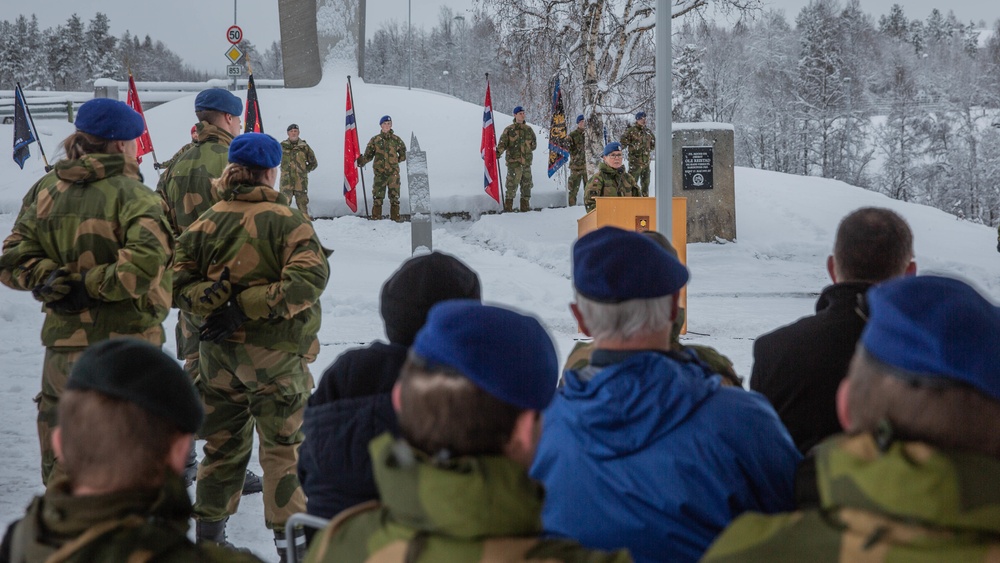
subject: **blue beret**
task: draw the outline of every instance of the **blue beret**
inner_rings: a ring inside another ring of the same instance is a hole
[[[646,112],[642,111],[640,111],[635,114],[635,118],[638,122],[638,120],[646,117]]]
[[[380,125],[388,121],[392,121],[392,119],[389,115],[385,115],[381,117],[379,121],[379,125]]]
[[[77,130],[108,140],[128,141],[135,139],[141,135],[145,129],[144,119],[126,103],[108,98],[96,98],[86,102],[79,108],[74,124]]]
[[[282,150],[279,142],[267,134],[259,133],[244,133],[234,138],[229,147],[229,162],[249,167],[255,167],[269,169],[280,165],[282,157]]]
[[[578,123],[585,120],[585,118],[583,114],[581,114],[577,116],[576,123]]]
[[[555,393],[558,376],[558,362],[551,338],[537,319],[503,308],[485,305],[475,300],[451,300],[438,303],[431,308],[425,324],[418,333],[411,351],[431,364],[450,368],[460,373],[492,396],[522,409],[542,410],[549,405]]]
[[[515,106],[512,112],[512,114],[515,114],[523,112],[524,110],[522,106]]]
[[[1000,354],[1000,310],[965,283],[954,279],[934,276],[909,276],[890,281],[872,288],[867,294],[870,316],[861,338],[864,348],[874,357],[884,363],[911,374],[933,378],[944,378],[968,384],[996,400],[1000,400],[1000,372],[996,366]]]
[[[242,100],[227,90],[220,88],[210,88],[200,92],[196,97],[195,102],[195,111],[209,110],[213,110],[236,116],[241,116],[243,109],[243,104]]]
[[[83,353],[73,367],[66,385],[67,390],[94,391],[113,398],[133,403],[145,410],[171,422],[182,432],[195,433],[202,424],[204,413],[200,399],[189,377],[176,361],[152,344],[133,338],[117,338],[92,345]]]
[[[621,151],[623,146],[618,142],[611,142],[606,145],[603,151],[603,156],[607,156],[611,153],[617,151]]]
[[[667,296],[676,293],[687,283],[689,276],[688,269],[651,238],[635,232],[613,227],[603,227],[585,235],[576,241],[573,248],[573,280],[577,292],[585,298],[602,303],[618,303],[635,299],[647,299]]]

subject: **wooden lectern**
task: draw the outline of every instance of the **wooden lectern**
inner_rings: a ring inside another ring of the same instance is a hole
[[[656,200],[651,197],[595,197],[596,208],[578,220],[578,237],[604,226],[613,226],[628,230],[639,231],[656,230]],[[672,234],[668,237],[678,253],[679,260],[686,266],[687,217],[687,199],[682,197],[672,197]],[[686,286],[680,294],[680,306],[686,308]],[[686,334],[686,322],[681,332]]]

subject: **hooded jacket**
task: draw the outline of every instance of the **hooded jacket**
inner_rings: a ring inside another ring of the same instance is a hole
[[[980,454],[936,449],[923,442],[894,442],[882,452],[870,434],[838,436],[823,442],[817,449],[817,483],[821,499],[819,509],[771,516],[748,514],[738,519],[717,539],[703,559],[712,563],[765,561],[834,563],[847,561],[936,562],[965,563],[995,561],[1000,549],[1000,490],[997,486],[1000,460]]]
[[[696,561],[729,522],[744,511],[778,512],[792,507],[794,472],[801,458],[771,406],[758,394],[721,386],[719,376],[708,374],[705,368],[674,353],[651,351],[618,352],[595,350],[588,368],[564,373],[565,383],[544,415],[542,438],[530,475],[544,484],[548,494],[542,517],[547,532],[579,540],[585,546],[604,549],[628,548],[636,561]]]
[[[529,479],[522,466],[503,456],[470,456],[432,462],[427,456],[386,434],[373,441],[370,450],[376,479],[385,504],[368,503],[340,515],[316,538],[306,559],[308,563],[352,561],[380,561],[453,563],[538,561],[551,562],[631,562],[626,553],[603,553],[587,550],[572,541],[540,539],[541,525],[539,514],[544,494],[540,486]]]

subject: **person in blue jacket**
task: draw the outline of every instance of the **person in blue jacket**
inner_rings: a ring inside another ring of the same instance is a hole
[[[430,308],[438,302],[451,299],[481,299],[481,286],[477,274],[461,261],[447,254],[435,252],[408,259],[381,287],[380,309],[389,343],[377,341],[367,346],[346,351],[325,371],[305,410],[303,428],[306,437],[299,451],[298,475],[307,499],[307,513],[324,518],[331,518],[343,510],[363,502],[380,498],[373,478],[368,446],[370,441],[384,432],[399,433],[397,418],[391,403],[390,394],[417,333],[423,326]]]
[[[672,322],[677,313],[679,292],[689,279],[688,269],[647,236],[606,226],[581,237],[573,247],[573,279],[577,297],[571,308],[584,333],[595,338],[590,366],[564,372],[563,385],[544,415],[542,437],[531,473],[548,490],[542,516],[547,533],[578,539],[586,547],[606,549],[628,548],[637,562],[696,562],[727,524],[746,510],[770,513],[791,510],[794,505],[794,476],[801,457],[769,402],[759,394],[721,385],[720,377],[693,356],[670,350]]]

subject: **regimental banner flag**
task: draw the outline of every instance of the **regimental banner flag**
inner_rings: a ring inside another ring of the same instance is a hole
[[[248,78],[246,104],[244,122],[245,126],[244,131],[246,133],[251,132],[264,133],[262,120],[255,82],[251,71]]]
[[[137,145],[137,159],[140,164],[142,161],[142,156],[153,151],[153,145],[148,130],[141,103],[139,99],[135,82],[132,74],[129,72],[129,82],[126,103],[143,118],[144,126],[143,133],[136,139]]]
[[[552,115],[549,136],[549,142],[548,177],[552,177],[569,159],[569,151],[565,148],[568,140],[566,121],[559,79],[557,76],[552,98]]]
[[[357,211],[357,198],[356,188],[359,178],[356,161],[360,153],[356,124],[350,85],[347,86],[344,151],[344,186],[343,191],[346,203],[353,213]]]
[[[26,159],[30,157],[29,145],[37,140],[32,125],[23,93],[19,84],[17,84],[15,90],[14,120],[13,141],[13,159],[19,166],[22,170]]]
[[[496,154],[496,138],[489,81],[487,80],[486,92],[484,106],[481,146],[481,156],[484,162],[484,188],[486,193],[500,204],[499,177],[499,169]]]

